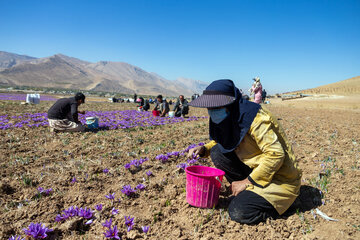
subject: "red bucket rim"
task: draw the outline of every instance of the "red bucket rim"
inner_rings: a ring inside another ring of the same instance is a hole
[[[194,166],[190,166],[185,168],[185,172],[188,174],[195,175],[193,176],[205,177],[209,177],[224,176],[225,174],[225,172],[219,169],[205,166],[196,165]],[[217,172],[217,173],[206,175],[198,173],[197,173],[190,171],[194,168],[200,168],[198,167],[214,170],[218,171]]]

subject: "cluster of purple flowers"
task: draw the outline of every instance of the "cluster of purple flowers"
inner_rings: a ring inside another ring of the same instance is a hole
[[[6,93],[0,93],[0,100],[6,100],[25,101],[26,99],[26,94],[22,94]],[[50,96],[41,94],[40,97],[40,101],[56,101],[57,99],[57,98]]]
[[[63,215],[58,214],[55,219],[56,222],[59,222],[64,221],[72,217],[81,217],[87,219],[89,219],[93,217],[93,210],[92,212],[91,208],[79,208],[75,206],[72,206],[65,210],[63,210]]]
[[[51,188],[47,189],[41,188],[43,187],[38,187],[37,190],[38,190],[40,194],[48,195],[54,190]]]
[[[4,130],[13,128],[32,127],[48,126],[47,115],[47,113],[24,113],[26,114],[16,116],[12,116],[4,115],[0,116],[0,129]]]
[[[79,119],[84,125],[86,122],[86,118],[95,116],[99,118],[99,127],[103,128],[116,129],[125,129],[137,127],[144,127],[157,126],[177,123],[187,121],[195,121],[208,117],[200,117],[192,116],[186,119],[182,118],[175,118],[165,117],[163,118],[153,117],[150,112],[139,112],[135,110],[127,110],[123,111],[89,111],[84,115],[79,115]],[[6,129],[28,127],[33,127],[48,126],[47,113],[36,113],[32,114],[28,113],[23,114],[25,115],[12,116],[4,115],[0,117],[0,129]],[[10,123],[10,119],[12,120]]]
[[[106,228],[108,229],[104,232],[105,238],[114,239],[121,239],[119,235],[119,232],[116,225],[112,228],[111,225],[112,227],[112,219],[108,220],[106,220],[105,223],[101,224]]]
[[[26,235],[35,239],[43,239],[47,237],[48,236],[47,233],[53,231],[52,229],[47,228],[41,223],[30,223],[29,227],[24,229],[23,230]]]
[[[181,154],[181,152],[177,151],[173,151],[175,152],[171,152],[164,154],[162,154],[158,155],[154,158],[162,162],[163,163],[167,162],[170,159],[168,158],[179,157]]]
[[[131,185],[125,185],[121,191],[121,192],[127,196],[131,196],[136,193],[136,190],[131,187]]]
[[[201,142],[197,144],[192,144],[190,145],[185,149],[181,151],[175,151],[164,154],[157,155],[155,158],[163,163],[167,162],[170,158],[178,157],[181,156],[185,155],[185,153],[189,152],[189,150],[198,146],[202,146],[205,144]],[[188,160],[188,164],[190,165],[195,164],[200,157],[193,154]],[[188,166],[185,164],[180,164],[176,166],[180,168],[185,168]]]
[[[137,189],[138,190],[141,191],[145,189],[147,187],[143,184],[138,184],[134,189],[130,186],[132,185],[126,185],[122,187],[124,188],[120,191],[127,196],[129,196],[129,197],[135,194]]]
[[[140,168],[143,163],[149,160],[147,157],[145,158],[135,159],[131,161],[131,162],[124,165],[125,169],[129,169],[132,167],[130,166],[135,166],[136,168]]]
[[[26,240],[20,236],[16,235],[15,236],[11,236],[8,240]]]

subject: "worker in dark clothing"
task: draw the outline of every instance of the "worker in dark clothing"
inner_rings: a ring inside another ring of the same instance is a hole
[[[267,93],[265,90],[266,89],[263,89],[262,94],[262,102],[264,103],[266,99]]]
[[[189,110],[188,102],[184,97],[183,95],[180,95],[179,98],[174,107],[173,110],[175,112],[175,116],[178,117],[184,116],[183,117],[187,114],[188,114]]]
[[[81,124],[81,123],[78,119],[78,114],[85,114],[85,111],[78,111],[78,107],[85,102],[85,95],[79,92],[73,97],[68,98],[64,98],[57,100],[53,106],[48,110],[48,119],[51,132],[64,131],[69,131],[73,132],[80,131],[85,131],[85,126]]]

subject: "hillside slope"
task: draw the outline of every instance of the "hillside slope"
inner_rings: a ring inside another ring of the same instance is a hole
[[[301,93],[306,94],[319,94],[340,95],[359,95],[360,93],[360,76],[357,76],[352,78],[341,81],[334,83],[321,86],[315,88],[297,91],[291,92],[291,94]]]

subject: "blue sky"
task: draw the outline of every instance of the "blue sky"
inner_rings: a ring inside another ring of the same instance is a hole
[[[156,73],[170,80],[183,77],[209,82],[218,79],[231,78],[239,88],[248,89],[251,85],[253,77],[260,76],[264,88],[271,93],[310,88],[342,80],[360,75],[360,0],[321,1],[295,0],[272,1],[268,0],[228,1],[147,0],[109,1],[54,1],[22,1],[0,0],[0,50],[37,57],[44,57],[60,53],[93,62],[102,60],[127,62],[140,67],[147,71]]]

